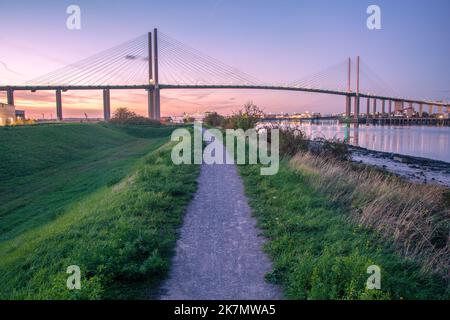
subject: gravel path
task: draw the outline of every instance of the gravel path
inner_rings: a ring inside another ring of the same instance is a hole
[[[256,227],[256,221],[252,216],[244,190],[243,184],[239,176],[235,165],[208,165],[202,164],[198,184],[198,189],[187,210],[176,248],[176,253],[172,262],[172,268],[168,279],[163,286],[161,299],[176,299],[185,300],[202,299],[282,299],[280,287],[265,282],[264,275],[271,271],[271,263],[261,248],[264,241]]]

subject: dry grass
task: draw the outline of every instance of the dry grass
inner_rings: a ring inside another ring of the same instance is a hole
[[[350,208],[350,218],[359,224],[379,231],[381,236],[393,240],[399,253],[403,256],[420,262],[424,270],[440,273],[449,280],[450,252],[449,238],[450,220],[449,190],[443,187],[410,183],[399,178],[368,167],[306,153],[295,155],[290,162],[291,167],[308,175],[311,184],[317,191],[326,195],[332,201]]]

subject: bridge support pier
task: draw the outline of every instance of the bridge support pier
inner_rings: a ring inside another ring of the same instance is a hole
[[[348,68],[347,87],[347,92],[351,93],[351,58],[348,58]],[[351,97],[350,95],[346,95],[346,107],[345,112],[346,118],[350,118],[351,114]]]
[[[103,89],[103,105],[104,119],[105,121],[109,121],[110,119],[110,90],[108,89]]]
[[[392,100],[389,100],[388,107],[388,111],[390,117],[392,113]]]
[[[433,113],[433,105],[430,104],[429,107],[428,111],[428,115],[431,116]]]
[[[154,101],[155,103],[154,95],[154,91],[153,89],[149,89],[148,91],[147,89],[148,97],[148,116],[150,119],[154,119]]]
[[[374,99],[373,104],[373,116],[375,117],[377,113],[377,99]]]
[[[385,107],[386,101],[383,99],[382,102],[382,117],[385,117],[385,110],[386,112]]]
[[[351,114],[351,96],[346,96],[346,111],[345,113],[347,118],[350,118]]]
[[[407,110],[407,115],[408,117],[412,117],[414,110],[413,104],[411,101],[409,104],[409,108]]]
[[[156,27],[154,30],[154,40],[153,44],[154,48],[154,77],[155,81],[154,96],[154,117],[152,117],[156,120],[160,120],[160,98],[159,77],[159,61],[158,44],[159,46],[158,39],[158,33]]]
[[[421,102],[419,105],[419,117],[422,118],[423,116],[423,105]]]
[[[57,89],[56,92],[56,107],[57,119],[58,121],[62,121],[63,120],[62,109],[62,96],[61,89]]]
[[[155,102],[154,105],[154,119],[156,120],[160,120],[160,90],[158,86],[155,90],[154,97]]]
[[[7,104],[12,105],[14,105],[14,90],[12,89],[8,89],[7,92]]]
[[[370,98],[367,98],[366,114],[366,119],[367,117],[366,123],[369,124],[370,112]]]
[[[355,100],[354,103],[354,119],[355,119],[357,123],[359,119],[360,109],[360,97],[357,95],[354,100]]]
[[[438,108],[438,114],[441,115],[443,114],[443,106],[439,105]]]

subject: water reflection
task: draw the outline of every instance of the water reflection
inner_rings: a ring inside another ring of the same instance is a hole
[[[450,127],[414,126],[388,126],[348,124],[339,124],[338,121],[330,120],[326,121],[307,122],[295,121],[287,121],[282,124],[286,125],[300,127],[310,138],[320,137],[328,139],[337,138],[351,144],[378,151],[390,152],[433,159],[450,162]]]

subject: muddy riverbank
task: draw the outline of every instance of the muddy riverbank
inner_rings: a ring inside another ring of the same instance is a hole
[[[352,161],[369,165],[375,166],[389,172],[407,179],[411,181],[419,183],[436,184],[448,187],[450,188],[450,163],[447,162],[399,154],[376,151],[354,146],[350,146],[351,156]]]

